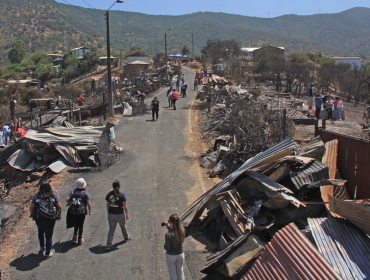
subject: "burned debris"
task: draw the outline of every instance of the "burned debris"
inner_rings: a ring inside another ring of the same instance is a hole
[[[199,232],[215,245],[211,251],[201,272],[207,274],[218,272],[234,279],[299,279],[303,276],[308,279],[362,279],[370,277],[370,268],[357,256],[370,254],[369,228],[367,224],[370,211],[369,200],[350,200],[344,185],[346,181],[340,178],[336,167],[338,140],[328,141],[325,145],[319,136],[303,147],[298,147],[290,137],[248,158],[240,158],[241,166],[228,173],[227,177],[196,200],[179,216],[195,237]],[[219,148],[203,157],[202,164],[211,168],[219,159],[223,160],[235,142],[235,136],[217,137],[214,143]],[[326,240],[331,240],[330,248]]]

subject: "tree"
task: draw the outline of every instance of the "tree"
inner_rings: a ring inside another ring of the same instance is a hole
[[[233,57],[238,57],[241,53],[241,51],[239,43],[233,40],[226,40],[222,41],[218,40],[212,40],[208,39],[207,41],[207,45],[201,49],[201,51],[205,56],[209,63],[216,64],[218,63],[218,59],[225,59],[227,60]]]
[[[25,43],[21,40],[18,40],[12,44],[12,47],[8,53],[8,58],[12,64],[19,63],[20,63],[25,56],[27,52],[27,47]]]
[[[54,76],[54,72],[52,64],[41,64],[37,67],[36,71],[38,79],[42,81],[43,83],[49,80]]]
[[[181,51],[181,52],[183,56],[191,54],[190,53],[190,49],[186,46],[184,45]]]

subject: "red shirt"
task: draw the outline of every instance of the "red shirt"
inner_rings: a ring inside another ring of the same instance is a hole
[[[15,127],[14,124],[11,124],[10,127],[11,132],[13,135],[15,131]]]
[[[81,96],[79,97],[78,98],[78,102],[77,100],[78,105],[83,105],[84,101],[83,102],[83,97]]]
[[[175,91],[173,91],[172,94],[172,99],[178,100],[178,93]]]
[[[338,108],[338,106],[339,100],[335,100],[334,103],[334,108]]]
[[[18,128],[17,130],[18,132],[18,136],[20,139],[24,137],[26,133],[23,128]]]
[[[194,84],[197,84],[198,83],[198,79],[197,78],[194,80]]]

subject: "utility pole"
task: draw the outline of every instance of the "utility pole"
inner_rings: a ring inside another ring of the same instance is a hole
[[[115,3],[123,3],[123,0],[116,0],[110,8],[106,11],[107,31],[107,60],[108,80],[108,106],[108,112],[109,116],[113,116],[114,114],[113,101],[112,86],[111,69],[111,65],[110,46],[110,42],[109,23],[109,9],[111,9]]]
[[[193,34],[191,35],[192,37],[192,58],[194,61],[194,47],[193,38]]]
[[[171,28],[165,32],[165,78],[166,80],[168,76],[168,72],[167,59],[168,61],[167,52],[167,48],[166,33],[169,31],[174,29],[172,28]]]

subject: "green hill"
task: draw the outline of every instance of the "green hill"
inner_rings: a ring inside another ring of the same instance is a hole
[[[171,26],[175,29],[167,33],[168,51],[174,53],[180,52],[182,46],[186,45],[191,49],[191,33],[194,37],[194,46],[196,55],[200,53],[201,47],[205,46],[207,39],[234,39],[243,46],[258,46],[269,45],[284,46],[288,51],[309,52],[321,52],[325,54],[366,56],[370,56],[370,31],[368,27],[370,22],[370,9],[364,8],[355,8],[336,14],[324,14],[309,16],[288,15],[270,19],[250,17],[220,13],[197,13],[179,16],[156,16],[137,13],[117,11],[110,11],[110,18],[111,46],[113,50],[120,51],[128,50],[131,46],[141,46],[146,53],[151,55],[164,50],[164,34]],[[86,45],[105,49],[106,44],[105,39],[106,33],[105,11],[78,7],[58,3],[53,0],[0,0],[1,7],[0,14],[0,65],[5,65],[9,63],[6,55],[14,41],[21,39],[27,43],[29,52],[52,52],[59,49],[66,39],[66,49]]]

